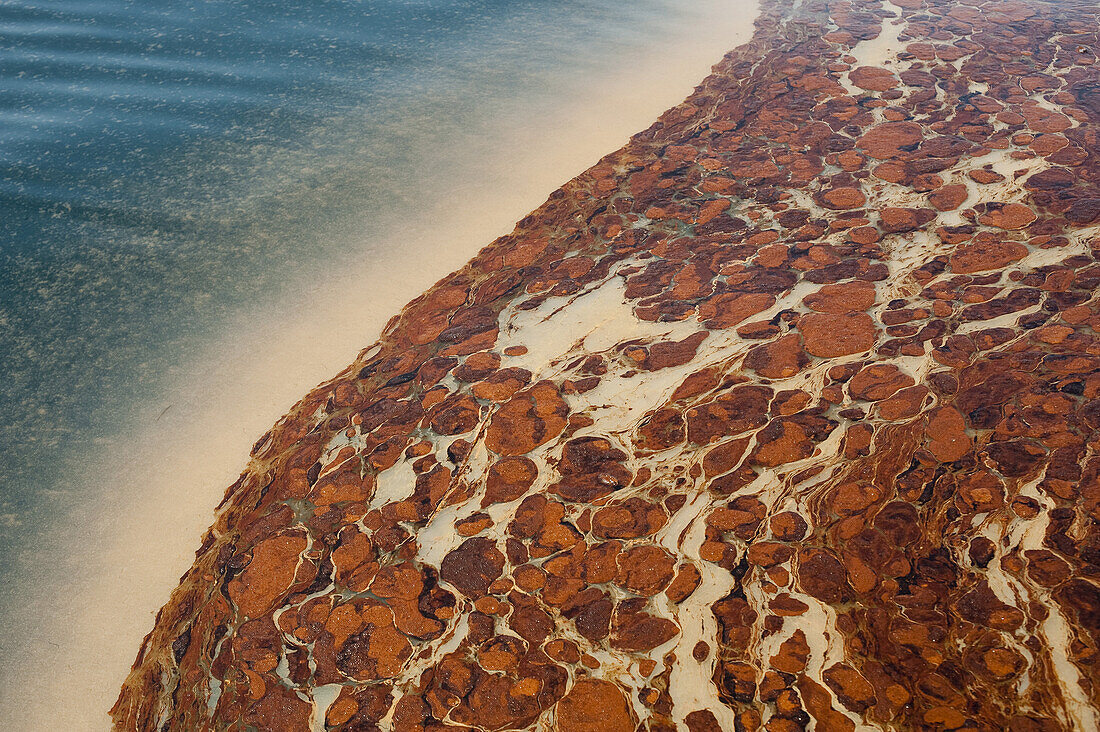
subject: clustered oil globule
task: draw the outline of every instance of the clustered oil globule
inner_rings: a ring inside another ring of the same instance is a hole
[[[230,488],[199,553],[147,638],[113,713],[119,729],[666,730],[853,729],[1056,730],[1097,728],[1100,626],[1100,301],[1098,8],[1086,2],[777,0],[764,6],[753,42],[729,54],[686,102],[554,194],[515,229],[405,308],[353,366],[309,395],[255,446],[249,470]]]

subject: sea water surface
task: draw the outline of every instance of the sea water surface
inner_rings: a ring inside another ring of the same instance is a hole
[[[0,726],[6,729],[99,729],[142,637],[190,559],[223,491],[243,467],[252,441],[310,387],[344,367],[405,302],[457,267],[561,185],[684,97],[724,52],[749,38],[756,0],[204,0],[6,0],[0,3],[0,557]]]

